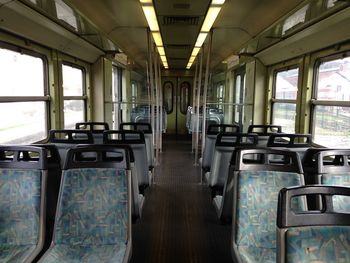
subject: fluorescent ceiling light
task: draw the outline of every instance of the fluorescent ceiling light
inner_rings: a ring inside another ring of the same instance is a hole
[[[189,63],[193,63],[196,58],[196,57],[191,56],[189,60]]]
[[[200,48],[199,47],[195,47],[192,52],[191,57],[196,57],[200,50]]]
[[[209,32],[217,17],[221,9],[221,7],[211,6],[209,9],[202,26],[201,31],[202,32]]]
[[[160,32],[152,32],[152,35],[155,42],[156,46],[163,46],[163,44]]]
[[[195,44],[195,47],[201,47],[203,44],[206,38],[208,33],[204,33],[203,32],[199,33],[199,34],[197,38],[197,40]]]
[[[155,10],[153,6],[154,5],[142,5],[142,8],[146,18],[149,26],[152,32],[153,31],[159,31],[159,28],[156,15]]]
[[[140,3],[145,4],[152,4],[152,0],[140,0]]]
[[[225,0],[212,0],[212,3],[210,4],[215,5],[221,5],[225,3]],[[142,0],[145,1],[147,0]],[[152,0],[148,0],[150,1]]]
[[[157,46],[157,47],[159,54],[159,55],[164,56],[165,56],[165,51],[163,46]]]

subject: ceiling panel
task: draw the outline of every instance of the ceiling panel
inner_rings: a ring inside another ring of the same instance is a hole
[[[229,56],[238,52],[247,41],[253,38],[290,11],[297,7],[304,0],[226,0],[220,13],[214,25],[212,52],[212,66],[218,64]],[[130,57],[142,66],[147,59],[147,23],[138,0],[66,0],[98,27],[102,31]],[[153,0],[155,6],[163,40],[170,67],[185,68],[188,60],[210,2],[209,0]],[[179,47],[183,48],[169,48],[168,46]]]

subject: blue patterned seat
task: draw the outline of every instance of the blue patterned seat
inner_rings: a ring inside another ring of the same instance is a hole
[[[281,189],[287,186],[302,185],[303,181],[302,171],[300,161],[296,153],[264,149],[237,150],[238,156],[234,178],[234,199],[233,222],[233,256],[235,261],[240,262],[276,262],[276,222],[278,194]],[[275,154],[294,159],[292,165],[284,164],[286,165],[269,164],[265,155],[275,156]],[[263,164],[258,160],[254,163],[250,163],[246,165],[242,164],[243,160],[243,155],[251,156],[257,152],[267,162]]]
[[[109,130],[109,126],[108,123],[104,122],[80,122],[75,124],[75,129],[80,130],[89,130],[91,133],[93,138],[94,144],[103,144],[103,133],[105,130]]]
[[[147,161],[149,169],[151,172],[153,169],[155,164],[154,155],[154,154],[153,133],[151,124],[150,123],[138,122],[127,122],[123,123],[120,123],[119,127],[121,131],[122,130],[123,130],[143,131],[145,139],[145,143],[147,156]]]
[[[317,165],[317,176],[316,181],[318,184],[327,185],[350,186],[350,169],[349,162],[350,150],[346,150],[333,150],[321,151],[315,154],[315,158]],[[350,212],[350,198],[342,196],[338,196],[334,198],[334,205],[337,211],[343,211]]]
[[[258,145],[264,147],[266,147],[269,137],[272,134],[278,133],[282,133],[282,127],[278,125],[250,125],[248,128],[247,134],[248,133],[255,133],[259,136],[258,141]]]
[[[0,162],[0,262],[31,262],[39,253],[43,247],[44,237],[44,220],[45,189],[47,173],[46,166],[46,151],[37,147],[21,146],[16,146],[8,147],[0,147],[0,153],[1,157]],[[28,152],[37,153],[39,157],[35,160],[24,160],[23,155]],[[13,157],[8,158],[8,152],[13,153]]]
[[[140,194],[144,194],[144,190],[150,185],[151,179],[149,172],[147,160],[147,154],[144,133],[141,131],[124,130],[116,131],[110,131],[105,131],[103,135],[104,135],[104,144],[109,145],[117,145],[124,144],[128,145],[132,148],[135,159],[135,167],[137,171],[139,187]],[[114,135],[118,138],[113,138]]]
[[[267,147],[272,148],[283,150],[288,150],[292,151],[297,152],[301,160],[303,160],[306,151],[311,147],[312,147],[312,138],[311,134],[291,134],[281,133],[277,133],[275,134],[271,134],[268,139],[267,143]]]
[[[93,161],[89,162],[83,161],[79,167],[64,170],[58,209],[56,216],[55,228],[53,242],[50,248],[40,262],[127,262],[129,258],[131,246],[130,239],[131,232],[129,210],[130,212],[130,196],[129,192],[130,184],[130,179],[129,164],[125,167],[113,167],[107,163],[104,168],[102,162]],[[107,146],[89,147],[87,146],[69,150],[67,158],[72,159],[73,154],[79,152],[89,152],[89,161],[93,151],[106,150],[110,151],[113,147]],[[126,156],[127,152],[124,148],[124,153]],[[85,168],[81,166],[89,166]]]
[[[233,173],[231,172],[235,164],[232,165],[232,160],[235,160],[236,152],[235,150],[237,147],[241,149],[245,147],[255,147],[258,142],[258,137],[256,134],[252,134],[237,133],[229,137],[234,138],[234,143],[232,143],[232,147],[225,147],[230,149],[222,150],[220,146],[215,147],[215,155],[220,154],[221,156],[220,161],[216,160],[218,162],[213,164],[213,173],[216,172],[218,174],[213,174],[212,183],[213,183],[212,188],[213,204],[216,210],[218,217],[223,223],[227,222],[231,222],[232,218],[233,194]],[[222,167],[219,170],[217,168],[218,165]],[[227,169],[221,169],[225,167]],[[217,136],[219,137],[221,134]]]
[[[94,142],[93,136],[90,130],[50,130],[49,133],[48,139],[48,143],[54,144],[57,148],[60,156],[61,166],[63,169],[66,159],[67,151],[71,148],[72,148],[79,144],[93,144]]]
[[[341,197],[350,196],[350,188],[314,185],[311,186],[287,188],[282,190],[279,197],[277,226],[278,226],[278,237],[279,242],[278,247],[278,262],[298,263],[301,262],[350,262],[350,214],[339,213],[334,209],[333,205],[335,201],[334,196]],[[296,213],[289,205],[293,197],[303,195],[311,195],[322,195],[323,205],[323,209],[319,211],[313,210],[309,211],[305,210],[300,213]]]

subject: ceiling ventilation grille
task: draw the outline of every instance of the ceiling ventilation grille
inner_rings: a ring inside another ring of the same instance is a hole
[[[192,47],[191,45],[187,45],[175,44],[169,44],[165,45],[166,48],[173,49],[191,49]]]
[[[199,21],[199,17],[197,16],[164,16],[163,19],[163,25],[192,25],[197,26]]]
[[[186,3],[175,3],[174,5],[173,3],[173,8],[176,9],[188,9],[190,8],[190,4]]]

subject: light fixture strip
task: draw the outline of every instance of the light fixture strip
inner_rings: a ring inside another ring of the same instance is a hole
[[[225,2],[225,0],[212,0],[210,6],[206,15],[200,32],[198,36],[194,47],[192,51],[191,56],[186,67],[186,69],[190,69],[205,40],[207,36],[208,33],[212,27],[222,7],[222,6]]]
[[[141,4],[142,8],[143,11],[150,29],[159,54],[165,68],[168,68],[167,59],[166,61],[166,56],[162,39],[159,29],[159,27],[155,10],[152,0],[139,0]]]

